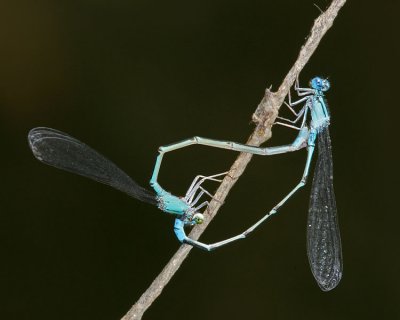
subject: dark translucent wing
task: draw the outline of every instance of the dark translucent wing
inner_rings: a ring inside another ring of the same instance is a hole
[[[328,128],[326,128],[318,134],[318,157],[313,180],[309,208],[307,230],[307,250],[310,266],[313,274],[321,289],[325,291],[329,291],[337,286],[341,279],[343,271],[341,242],[333,184],[333,167],[331,147],[331,142]]]
[[[141,187],[113,163],[97,152],[85,144],[74,138],[62,132],[49,128],[34,128],[29,132],[28,137],[30,147],[35,157],[42,162],[47,164],[94,180],[111,186],[139,200],[155,205],[157,202],[155,194]]]

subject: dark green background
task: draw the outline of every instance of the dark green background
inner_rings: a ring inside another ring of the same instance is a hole
[[[0,251],[0,319],[119,319],[141,295],[179,246],[172,230],[173,219],[153,208],[102,185],[43,165],[34,159],[27,146],[26,135],[31,127],[48,126],[68,132],[106,155],[145,187],[150,177],[158,146],[196,135],[244,142],[252,131],[251,116],[268,86],[276,89],[294,61],[319,11],[313,4],[326,9],[329,0],[277,1],[98,1],[80,0],[37,1],[15,0],[0,3],[0,110],[1,176]],[[399,223],[397,166],[399,89],[398,63],[399,53],[399,1],[349,1],[300,76],[303,87],[313,75],[329,76],[332,85],[328,98],[332,114],[331,130],[335,164],[335,185],[344,253],[344,275],[339,287],[324,294],[315,283],[308,266],[305,243],[309,185],[292,199],[280,213],[250,238],[210,254],[194,249],[144,319],[399,319]],[[216,241],[243,231],[279,201],[300,178],[304,163],[305,151],[268,158],[256,157],[230,194],[219,215],[201,239],[207,242]],[[168,156],[160,176],[162,185],[176,194],[182,194],[196,173],[211,174],[229,169],[236,153],[195,147]],[[295,133],[285,128],[274,128],[270,146],[290,142]]]

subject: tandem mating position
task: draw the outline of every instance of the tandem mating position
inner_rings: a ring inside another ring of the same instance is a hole
[[[318,284],[323,291],[328,291],[336,287],[340,281],[343,269],[341,243],[333,185],[333,168],[330,136],[329,132],[330,116],[324,94],[330,87],[329,80],[315,76],[310,82],[311,88],[300,88],[297,79],[294,89],[299,97],[298,101],[292,101],[289,93],[286,105],[295,116],[294,121],[280,117],[276,123],[300,131],[292,144],[280,146],[261,148],[233,142],[194,137],[171,145],[160,147],[158,155],[150,182],[153,192],[140,186],[112,162],[82,142],[64,133],[50,128],[40,127],[30,130],[28,137],[30,147],[35,157],[41,162],[94,180],[111,186],[139,200],[156,206],[163,211],[175,215],[174,231],[179,241],[207,251],[211,251],[234,241],[245,238],[273,214],[300,188],[306,183],[315,146],[318,136],[318,156],[311,191],[307,228],[307,252],[312,272]],[[196,144],[260,155],[273,155],[296,151],[306,147],[307,152],[306,163],[301,180],[277,205],[243,233],[212,244],[206,244],[189,238],[183,228],[203,223],[205,216],[198,211],[206,208],[210,202],[202,200],[204,196],[215,198],[201,185],[206,181],[220,182],[226,172],[209,176],[196,176],[183,198],[176,196],[161,188],[157,180],[163,157],[165,153]],[[301,106],[299,112],[295,111],[296,106]]]

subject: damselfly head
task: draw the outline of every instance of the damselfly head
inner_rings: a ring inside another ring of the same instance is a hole
[[[200,213],[197,213],[193,216],[192,221],[196,222],[194,223],[196,224],[202,224],[204,221],[204,215]]]
[[[330,84],[328,80],[327,79],[323,79],[319,77],[314,77],[310,82],[311,87],[316,90],[325,91],[329,90],[330,86]]]

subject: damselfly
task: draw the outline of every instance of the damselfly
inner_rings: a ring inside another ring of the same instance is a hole
[[[297,82],[295,88],[299,96],[305,96],[296,102],[292,102],[289,95],[289,108],[298,117],[293,121],[275,123],[298,129],[299,133],[292,144],[281,146],[261,148],[233,142],[194,137],[180,142],[159,148],[159,152],[150,182],[154,193],[140,186],[112,162],[82,142],[62,132],[53,129],[40,127],[32,129],[28,136],[29,144],[36,158],[45,163],[70,172],[78,174],[109,185],[139,200],[158,206],[162,211],[176,215],[174,230],[179,241],[205,250],[210,251],[247,236],[272,215],[306,182],[317,135],[319,139],[319,156],[312,188],[308,224],[308,256],[313,273],[322,290],[332,290],[340,280],[342,272],[342,263],[340,239],[332,180],[332,161],[328,128],[330,118],[326,105],[323,92],[329,89],[329,82],[320,78],[314,78],[311,82],[312,88],[299,88]],[[178,197],[161,188],[157,180],[163,157],[165,153],[195,144],[261,155],[272,155],[295,151],[307,147],[308,152],[305,169],[301,181],[287,196],[257,222],[241,234],[213,244],[207,244],[188,238],[183,228],[202,223],[205,217],[199,210],[208,206],[208,201],[199,202],[204,195],[213,196],[201,185],[207,180],[221,182],[220,177],[224,176],[226,172],[210,176],[198,176],[194,179],[184,197]],[[291,107],[304,102],[305,104],[297,114]],[[311,121],[307,122],[307,116],[310,109]],[[302,118],[300,128],[294,125]]]
[[[318,159],[315,166],[313,182],[312,182],[307,225],[307,253],[312,272],[318,284],[323,291],[329,291],[336,287],[341,280],[343,269],[341,241],[337,213],[336,203],[333,185],[333,166],[330,136],[329,132],[330,116],[327,104],[324,97],[324,92],[330,89],[329,80],[316,77],[310,81],[311,88],[300,88],[297,78],[295,88],[298,95],[303,97],[295,102],[291,101],[290,92],[288,107],[297,118],[293,121],[280,117],[291,125],[284,122],[275,122],[300,130],[306,126],[307,112],[311,112],[310,131],[307,146],[308,151],[306,165],[302,179],[292,192],[294,192],[306,182],[312,155],[314,150],[316,137],[318,137]],[[302,103],[305,104],[297,114],[292,107]],[[293,126],[302,118],[300,127]]]

